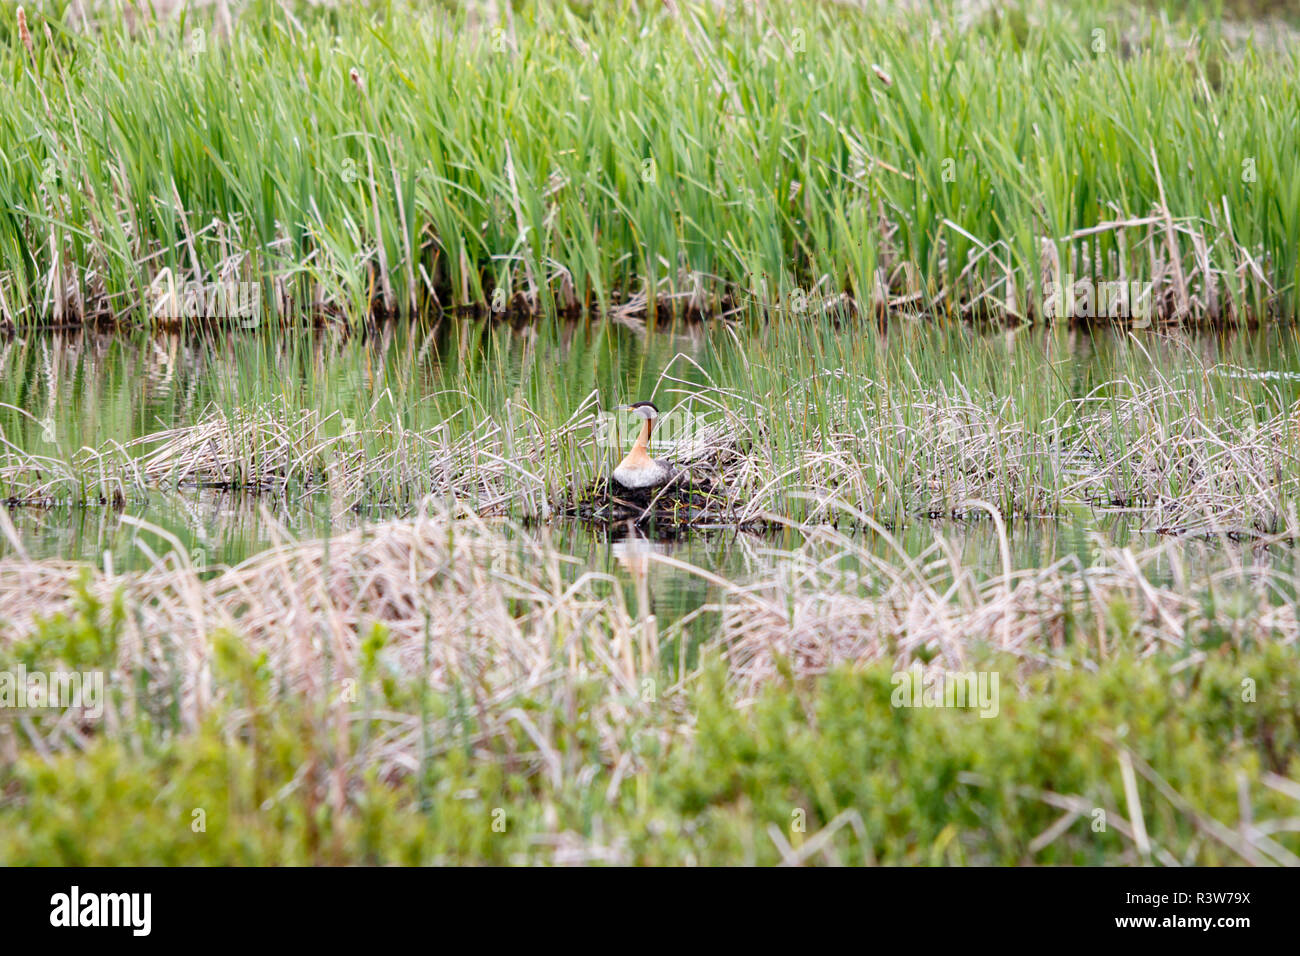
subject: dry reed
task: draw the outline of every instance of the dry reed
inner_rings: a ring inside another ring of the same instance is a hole
[[[547,741],[547,709],[526,718],[515,705],[520,699],[547,700],[563,713],[581,682],[601,682],[601,720],[612,749],[630,707],[675,707],[690,671],[645,703],[643,681],[661,681],[665,642],[685,640],[683,621],[662,631],[654,615],[628,605],[619,584],[515,525],[429,505],[418,517],[302,544],[286,541],[234,567],[204,573],[176,549],[140,572],[116,575],[66,561],[0,561],[0,644],[23,640],[41,619],[74,609],[75,582],[88,574],[90,591],[106,602],[120,589],[127,609],[113,682],[127,696],[178,693],[183,724],[193,728],[213,704],[213,636],[227,630],[264,659],[280,692],[326,702],[340,720],[363,719],[345,684],[362,676],[362,645],[378,625],[386,636],[380,662],[387,673],[419,679],[445,699],[461,694],[475,710],[478,740],[493,737],[515,722],[529,720],[537,765],[553,769],[557,758]],[[641,581],[652,561],[687,571],[712,584],[719,624],[706,641],[727,660],[741,699],[786,668],[797,677],[819,674],[838,664],[860,665],[883,659],[901,667],[923,660],[930,669],[965,670],[988,653],[1014,656],[1030,670],[1181,648],[1192,663],[1217,641],[1295,643],[1300,630],[1293,603],[1277,600],[1300,581],[1263,563],[1238,563],[1213,573],[1201,572],[1195,556],[1170,543],[1140,552],[1100,546],[1091,564],[1072,557],[1045,568],[1015,568],[1003,540],[1003,572],[985,576],[962,563],[955,549],[939,533],[926,551],[912,557],[882,528],[875,529],[895,551],[882,559],[862,541],[823,525],[801,527],[806,544],[732,582],[670,556],[647,551],[633,572]],[[455,736],[450,718],[426,728],[419,714],[394,711],[375,716],[387,727],[362,758],[395,773],[412,770],[425,732],[439,750]],[[49,732],[45,746],[53,749],[78,726],[72,715]],[[1218,596],[1209,611],[1203,596]]]

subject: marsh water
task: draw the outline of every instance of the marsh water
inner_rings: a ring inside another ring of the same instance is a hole
[[[97,448],[199,421],[207,414],[280,398],[303,407],[396,419],[409,429],[435,427],[447,409],[432,398],[470,379],[485,401],[520,396],[562,419],[596,389],[606,406],[710,383],[735,358],[727,330],[694,325],[672,332],[602,323],[545,328],[494,323],[453,326],[395,325],[364,334],[232,332],[210,334],[36,333],[0,343],[0,439],[28,453],[69,457],[82,447]],[[13,507],[8,512],[22,548],[31,559],[65,559],[125,570],[147,566],[158,555],[178,547],[205,566],[231,565],[284,540],[332,536],[409,513],[410,509],[367,504],[342,510],[320,493],[256,494],[181,487],[156,490],[116,506],[56,503],[51,507]],[[1167,373],[1190,355],[1222,374],[1256,379],[1292,402],[1300,396],[1300,346],[1293,330],[1242,331],[1177,337],[1103,330],[980,331],[963,327],[930,331],[909,329],[900,348],[931,354],[954,350],[980,351],[1011,367],[1052,356],[1051,366],[1070,394],[1078,397],[1115,374],[1116,353],[1141,349],[1153,376]],[[676,561],[740,581],[802,543],[794,529],[758,534],[724,527],[661,539],[626,526],[595,528],[558,520],[515,533],[546,536],[562,551],[627,582],[647,567],[654,610],[663,619],[677,619],[710,600],[710,585]],[[1013,520],[1007,530],[1016,567],[1043,566],[1073,553],[1085,558],[1099,542],[1141,548],[1157,540],[1138,515],[1118,511],[1074,514],[1067,518]],[[994,573],[1000,569],[999,541],[991,522],[916,518],[894,528],[907,551],[920,554],[941,533],[967,566]],[[1217,557],[1291,563],[1291,550],[1282,546],[1225,553],[1221,544]],[[860,542],[885,554],[891,546],[869,532],[858,532]],[[639,561],[646,550],[673,556],[675,562]],[[15,544],[0,535],[0,559],[14,554]],[[827,335],[859,336],[850,328]]]

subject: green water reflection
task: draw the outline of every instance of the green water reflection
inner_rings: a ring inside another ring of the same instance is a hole
[[[562,422],[595,390],[605,406],[647,396],[667,396],[695,385],[743,381],[742,373],[781,362],[785,350],[814,349],[829,362],[877,351],[882,376],[900,368],[937,379],[978,375],[990,383],[1043,382],[1058,394],[1078,397],[1118,374],[1163,374],[1189,360],[1240,367],[1223,384],[1250,399],[1250,389],[1270,389],[1290,401],[1300,394],[1300,349],[1294,329],[1177,337],[1063,329],[1012,332],[908,326],[882,336],[873,330],[821,328],[793,340],[789,331],[747,337],[721,326],[655,331],[612,323],[524,326],[480,324],[393,326],[346,338],[324,333],[274,337],[252,333],[214,336],[47,334],[0,342],[0,438],[29,453],[63,456],[198,421],[208,412],[275,400],[352,416],[382,415],[411,428],[429,428],[448,418],[447,390],[469,385],[477,416],[521,399],[548,422]],[[118,571],[147,566],[154,556],[178,548],[203,566],[233,565],[277,542],[342,534],[399,515],[379,508],[339,512],[321,495],[255,497],[189,489],[162,489],[122,507],[11,508],[19,543],[29,556],[113,564]],[[792,530],[761,536],[722,529],[668,541],[639,540],[624,529],[595,530],[574,524],[554,524],[525,532],[549,537],[558,548],[627,583],[648,574],[653,611],[665,621],[678,619],[712,600],[711,584],[673,563],[638,558],[647,550],[737,581],[755,575],[801,542]],[[1009,527],[1012,563],[1019,567],[1044,566],[1072,554],[1087,559],[1100,542],[1140,548],[1156,543],[1134,516],[1099,513],[1057,521],[1019,521]],[[944,534],[964,564],[988,574],[1000,570],[1001,556],[992,523],[917,521],[895,530],[906,551],[917,555]],[[859,540],[884,556],[891,546],[864,533]],[[14,544],[0,536],[0,558],[14,554]],[[1270,560],[1291,560],[1274,549]]]

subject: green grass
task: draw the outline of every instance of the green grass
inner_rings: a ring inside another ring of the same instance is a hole
[[[0,670],[101,670],[109,692],[103,721],[0,709],[0,864],[746,863],[1043,864],[1297,863],[1296,575],[1287,544],[1239,550],[1215,531],[1298,533],[1297,332],[1279,323],[1251,336],[1090,335],[1071,326],[980,334],[966,319],[1042,318],[1036,285],[1058,273],[1153,282],[1156,320],[1294,318],[1300,247],[1296,61],[1283,30],[1223,19],[1287,13],[1269,0],[1007,2],[988,12],[951,0],[909,12],[801,0],[768,8],[620,2],[520,5],[503,30],[460,7],[239,5],[229,37],[204,18],[77,23],[63,4],[30,18],[32,49],[18,36],[13,4],[0,4],[0,322],[23,333],[0,341],[0,497],[41,505],[0,523]],[[597,443],[593,414],[643,397],[712,416],[733,519],[767,509],[802,526],[763,540],[726,582],[676,559],[708,605],[677,619],[633,567],[601,566],[497,515],[537,517],[602,475],[627,442]],[[410,511],[423,494],[457,499],[451,511],[272,553],[285,534],[269,517],[215,544],[218,521],[184,497],[160,530],[132,524],[193,479],[255,490],[281,511]],[[154,324],[161,290],[231,280],[257,283],[268,307],[248,333],[186,321],[188,335],[26,334],[49,321]],[[1004,515],[1059,514],[1076,540],[1045,561],[971,562],[960,536],[914,520],[932,512],[983,515],[973,496]],[[912,660],[1000,673],[999,714],[891,707],[893,667]],[[436,325],[362,321],[436,306],[546,313],[611,310],[618,322],[506,324],[441,312]],[[24,558],[24,535],[64,532],[69,516],[92,526],[89,565]],[[1118,542],[1098,529],[1115,502],[1140,529]],[[1147,549],[1156,526],[1211,535]],[[900,529],[842,536],[830,521]]]
[[[553,310],[650,305],[709,311],[819,308],[846,293],[864,310],[1036,316],[1045,240],[1060,273],[1155,283],[1156,313],[1175,319],[1295,316],[1300,201],[1294,58],[1228,33],[1209,4],[1175,16],[1168,28],[1121,5],[1033,0],[972,18],[962,3],[939,3],[913,14],[805,1],[762,12],[683,3],[677,15],[658,4],[546,5],[516,12],[506,32],[457,9],[414,10],[400,4],[286,13],[276,4],[248,4],[228,38],[203,20],[112,22],[91,33],[32,14],[32,52],[17,39],[11,5],[0,18],[6,109],[0,120],[0,318],[21,326],[110,315],[145,322],[167,284],[257,281],[270,311],[290,320],[306,309],[359,318],[437,304]],[[1078,232],[1120,219],[1135,224],[1082,237]]]

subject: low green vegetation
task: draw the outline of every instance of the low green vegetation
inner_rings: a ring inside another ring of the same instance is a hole
[[[9,864],[641,863],[646,864],[836,863],[939,864],[1297,863],[1295,756],[1300,739],[1294,647],[1215,653],[1192,665],[1165,657],[1139,662],[1123,655],[1099,671],[1058,670],[1017,680],[1004,670],[999,715],[987,720],[974,710],[892,708],[893,684],[888,667],[838,668],[823,677],[769,688],[742,706],[717,665],[673,701],[635,705],[612,752],[593,716],[607,688],[579,681],[568,711],[523,696],[510,702],[523,716],[508,733],[477,744],[474,712],[464,713],[465,743],[429,757],[408,772],[381,775],[361,761],[367,738],[385,730],[354,711],[343,724],[324,706],[277,692],[266,666],[218,640],[216,691],[229,695],[194,734],[176,738],[145,719],[120,738],[91,737],[83,751],[50,758],[31,751],[0,769],[0,861]],[[374,680],[363,691],[376,708],[419,691]],[[537,726],[544,728],[545,752],[537,750]]]
[[[368,314],[454,306],[548,312],[594,308],[619,314],[843,311],[1023,318],[1044,316],[1044,281],[1134,282],[1149,293],[1141,313],[1174,320],[1294,317],[1300,246],[1296,65],[1286,29],[1218,21],[1216,4],[1164,4],[1162,20],[1120,3],[1037,0],[858,6],[805,0],[757,8],[724,3],[533,4],[486,23],[479,4],[239,5],[229,25],[199,15],[110,17],[84,26],[72,5],[28,13],[24,34],[9,2],[0,14],[5,110],[0,120],[0,321],[20,326],[113,317],[145,324],[232,317],[210,295],[246,282],[278,321],[296,323],[304,312],[357,324]],[[261,310],[235,310],[234,325],[263,321]]]

